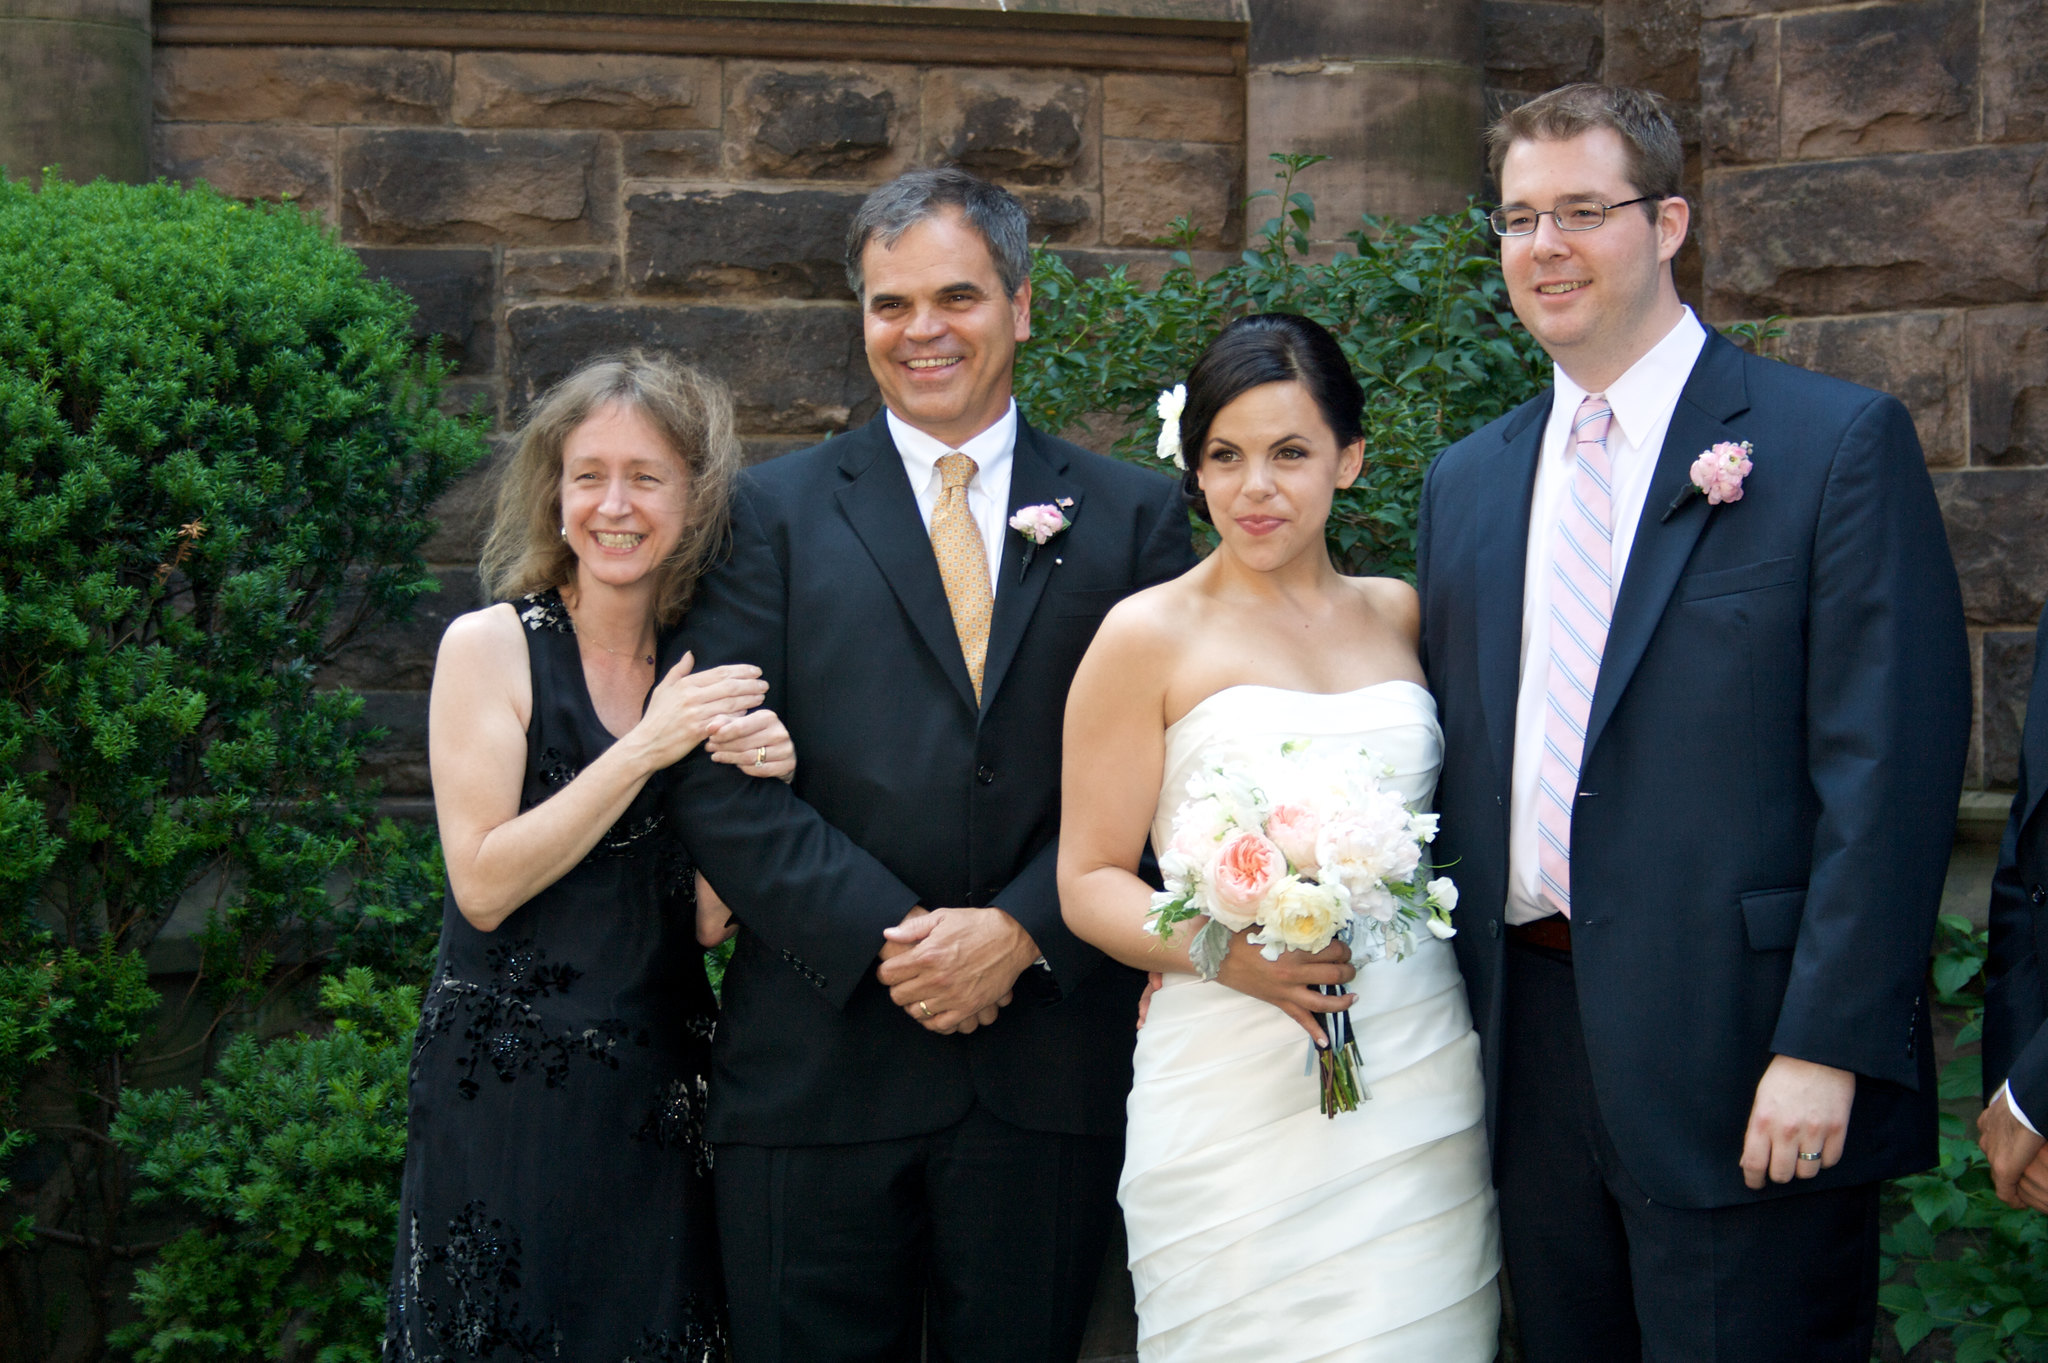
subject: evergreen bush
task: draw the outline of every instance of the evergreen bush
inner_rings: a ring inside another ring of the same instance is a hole
[[[1185,378],[1202,349],[1236,317],[1269,310],[1299,313],[1327,327],[1343,346],[1366,393],[1366,467],[1355,487],[1338,493],[1327,531],[1333,558],[1344,572],[1414,576],[1414,519],[1427,466],[1441,450],[1535,395],[1549,381],[1549,361],[1513,316],[1483,214],[1475,208],[1401,225],[1369,218],[1327,262],[1311,256],[1314,199],[1293,187],[1298,174],[1327,157],[1276,153],[1279,213],[1263,225],[1262,246],[1204,277],[1186,247],[1195,234],[1185,218],[1177,222],[1172,266],[1156,286],[1147,287],[1121,266],[1082,281],[1058,255],[1042,249],[1033,256],[1033,337],[1020,348],[1016,392],[1025,417],[1043,429],[1066,432],[1105,418],[1123,427],[1112,452],[1156,468],[1157,395]]]
[[[434,588],[419,557],[433,500],[484,451],[480,422],[451,419],[436,407],[446,366],[413,346],[408,299],[365,276],[358,259],[294,207],[244,206],[201,187],[69,185],[50,177],[38,189],[0,180],[0,848],[0,1154],[28,1140],[20,1099],[32,1078],[73,1099],[76,1116],[44,1125],[68,1144],[56,1187],[41,1197],[49,1237],[86,1250],[92,1338],[107,1330],[104,1284],[125,1192],[107,1126],[158,1005],[142,954],[183,901],[201,911],[199,1000],[222,1038],[271,990],[305,977],[352,906],[328,888],[371,845],[357,698],[318,684],[319,669],[341,646]],[[32,1349],[50,1303],[35,1303],[18,1247],[0,1255],[29,1319],[0,1322],[0,1336]]]
[[[112,1343],[142,1363],[188,1363],[293,1357],[321,1363],[373,1363],[378,1354],[398,1209],[397,1191],[405,1141],[407,1069],[421,991],[414,985],[381,986],[369,968],[355,967],[322,982],[320,1006],[337,1018],[330,1034],[259,1043],[246,1033],[231,1043],[197,1097],[179,1088],[129,1098],[111,1134],[137,1160],[138,1206],[174,1198],[205,1220],[164,1248],[154,1265],[139,1272],[134,1297],[143,1319],[116,1332]]]

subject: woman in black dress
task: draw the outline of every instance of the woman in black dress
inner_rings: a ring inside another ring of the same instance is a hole
[[[409,1132],[384,1356],[395,1363],[560,1359],[570,1363],[717,1363],[726,1356],[719,1269],[702,1113],[715,1009],[697,940],[698,883],[658,799],[664,772],[698,743],[754,775],[788,777],[795,754],[751,666],[692,672],[688,656],[655,684],[655,632],[679,618],[696,577],[720,543],[739,455],[725,392],[695,372],[639,356],[584,367],[536,405],[507,467],[481,566],[497,605],[455,619],[442,640],[430,700],[430,764],[449,881],[435,981],[425,995],[411,1070]]]

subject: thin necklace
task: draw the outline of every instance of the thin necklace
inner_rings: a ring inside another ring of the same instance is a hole
[[[613,656],[638,657],[642,663],[651,666],[656,662],[654,653],[638,654],[637,650],[619,650],[611,648],[595,638],[577,630],[576,635],[579,639],[586,639],[607,653]],[[570,611],[565,600],[563,609],[570,614],[572,630],[574,626],[574,612]]]

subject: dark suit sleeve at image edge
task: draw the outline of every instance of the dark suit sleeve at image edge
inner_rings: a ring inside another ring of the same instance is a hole
[[[1920,1067],[1913,1040],[1939,894],[1945,876],[1971,718],[1966,640],[1958,585],[1944,529],[1911,418],[1895,399],[1878,394],[1849,423],[1829,468],[1817,519],[1809,591],[1806,694],[1809,776],[1820,806],[1804,911],[1772,1051],[1917,1088]]]
[[[670,816],[697,866],[745,927],[792,961],[835,1007],[843,1007],[874,962],[886,927],[897,924],[917,901],[915,893],[778,780],[760,779],[711,761],[700,746],[674,768],[667,801]],[[686,622],[662,661],[666,669],[686,646],[695,653],[696,668],[748,661],[760,667],[770,687],[767,704],[774,709],[786,686],[786,573],[765,533],[753,491],[745,481],[734,498],[731,552],[704,577]]]
[[[2001,844],[1989,905],[1991,952],[1986,967],[1987,986],[1983,1030],[1983,1089],[1986,1102],[2010,1079],[2016,1104],[2037,1126],[2048,1114],[2048,1015],[2044,1011],[2032,909],[2019,873],[2017,850],[2029,787],[2025,753],[2020,758],[2019,787]]]

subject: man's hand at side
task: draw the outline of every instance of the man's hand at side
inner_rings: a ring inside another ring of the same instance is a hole
[[[2037,1169],[2046,1141],[2023,1125],[2012,1111],[2002,1090],[1978,1118],[1979,1143],[1991,1167],[1997,1196],[2008,1205],[2048,1211],[2048,1185],[2047,1170]]]
[[[895,1003],[927,1030],[942,1034],[967,1033],[994,1021],[1000,1008],[1009,1005],[1015,980],[1040,955],[1032,938],[1014,919],[998,908],[913,908],[900,925],[885,930],[877,976]]]
[[[1740,1161],[1747,1187],[1759,1191],[1767,1181],[1785,1183],[1796,1177],[1811,1178],[1840,1161],[1857,1084],[1854,1072],[1782,1055],[1775,1055],[1759,1083],[1745,1135]],[[1819,1159],[1800,1159],[1801,1154],[1819,1154]]]

